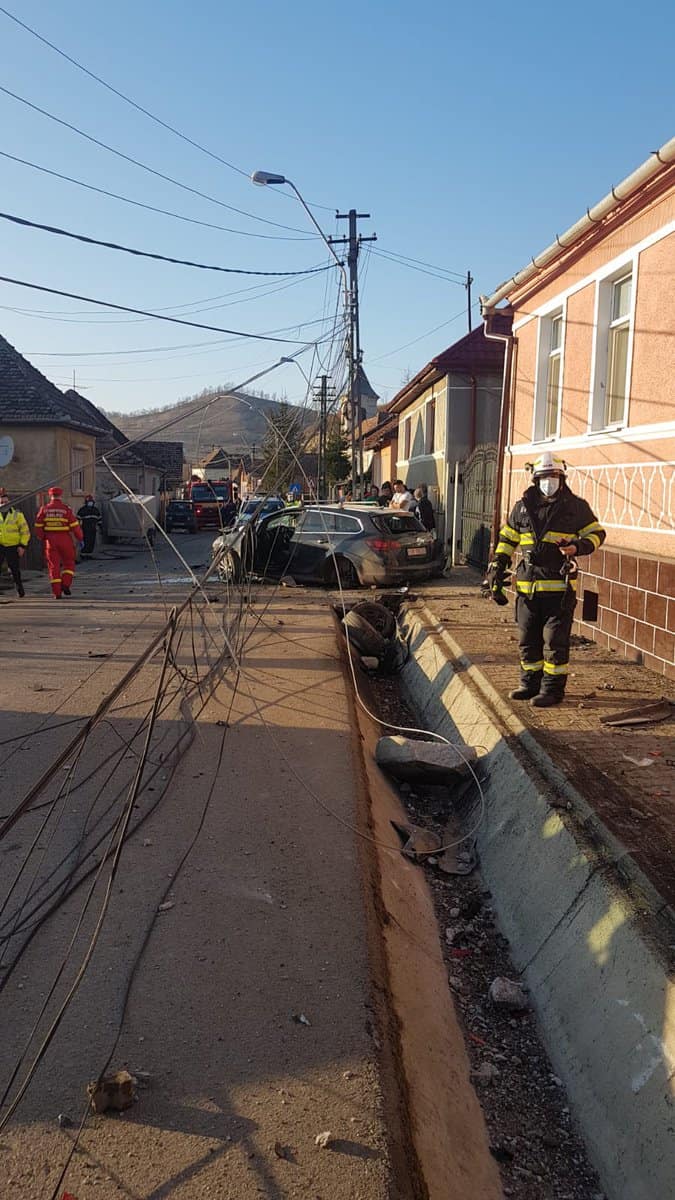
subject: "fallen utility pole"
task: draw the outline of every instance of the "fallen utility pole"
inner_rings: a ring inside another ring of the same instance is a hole
[[[337,219],[349,220],[349,233],[347,237],[338,238],[328,237],[329,245],[347,245],[350,290],[349,301],[349,331],[348,346],[350,425],[350,451],[352,466],[352,491],[355,498],[363,499],[363,454],[361,388],[361,359],[358,280],[358,257],[361,244],[377,240],[376,234],[365,237],[357,233],[357,220],[370,219],[370,214],[350,209],[348,213],[336,213]]]

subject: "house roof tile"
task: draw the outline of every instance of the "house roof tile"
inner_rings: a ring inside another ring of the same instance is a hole
[[[482,323],[429,362],[393,397],[388,406],[389,411],[399,413],[415,401],[428,387],[451,371],[455,370],[473,373],[489,371],[500,372],[503,365],[504,349],[503,342],[486,338]]]
[[[71,403],[66,396],[19,353],[4,337],[0,336],[0,421],[10,424],[67,426],[92,435],[103,433],[103,422],[84,412],[78,404]]]

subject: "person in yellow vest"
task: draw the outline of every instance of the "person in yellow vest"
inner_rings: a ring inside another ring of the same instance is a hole
[[[0,489],[0,566],[6,560],[14,581],[19,597],[23,598],[25,594],[21,576],[20,561],[30,540],[30,531],[26,520],[22,513],[12,507],[10,499],[4,489]]]

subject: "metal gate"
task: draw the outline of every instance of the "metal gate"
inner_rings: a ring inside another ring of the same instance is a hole
[[[494,505],[497,459],[497,447],[493,444],[485,444],[477,446],[463,467],[463,496],[461,526],[461,554],[466,562],[483,570],[488,566],[490,539]]]

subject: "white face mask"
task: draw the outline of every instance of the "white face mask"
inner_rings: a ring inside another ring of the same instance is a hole
[[[551,498],[558,492],[560,485],[560,479],[556,476],[547,476],[538,480],[538,486],[542,494],[546,498]]]

